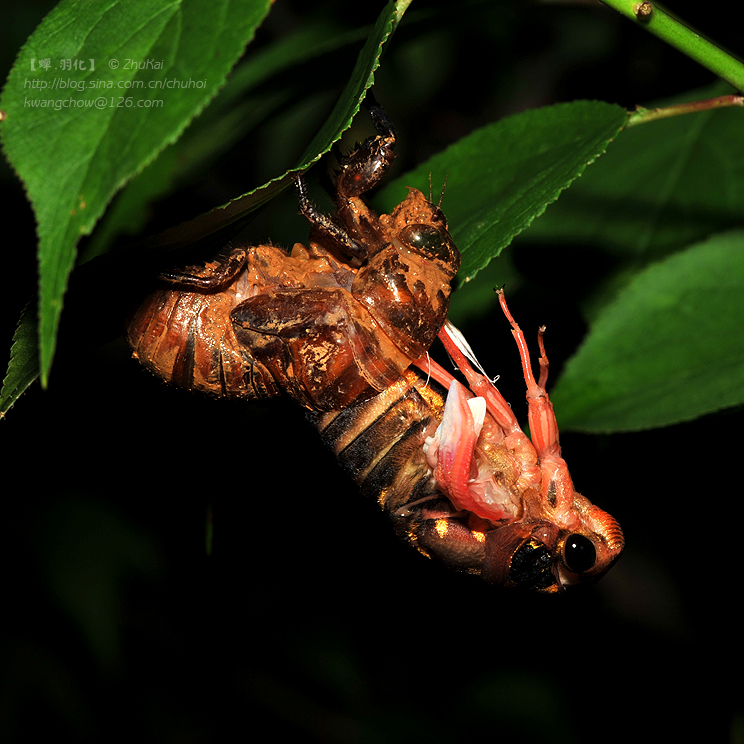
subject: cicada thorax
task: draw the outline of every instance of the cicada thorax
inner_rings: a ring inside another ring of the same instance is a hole
[[[419,190],[411,189],[407,197],[391,214],[380,216],[380,232],[383,237],[383,247],[361,267],[351,290],[375,319],[388,337],[411,360],[417,359],[428,350],[445,322],[449,305],[450,285],[459,267],[460,256],[447,230],[445,218],[437,206],[430,203]]]
[[[378,133],[341,161],[337,178],[336,213],[330,216],[319,213],[306,194],[302,178],[297,178],[301,212],[312,224],[309,248],[296,244],[290,256],[271,244],[233,249],[225,259],[204,268],[163,277],[171,283],[148,298],[129,324],[127,337],[138,359],[156,374],[179,385],[229,397],[258,398],[287,393],[305,406],[317,410],[334,410],[387,389],[430,345],[446,319],[451,283],[461,262],[440,210],[414,188],[392,214],[377,216],[359,197],[383,176],[393,158],[394,130],[380,108],[371,110]]]

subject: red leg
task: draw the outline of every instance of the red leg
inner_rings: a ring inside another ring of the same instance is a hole
[[[545,390],[547,382],[549,367],[549,363],[545,352],[544,341],[544,334],[546,330],[546,326],[542,325],[538,330],[538,342],[540,353],[540,357],[539,362],[541,370],[538,385]]]
[[[413,361],[413,364],[430,377],[435,380],[446,389],[448,389],[454,377],[427,354]]]
[[[439,337],[456,366],[465,377],[472,392],[476,395],[485,398],[488,410],[502,429],[507,433],[521,431],[517,420],[510,406],[487,377],[474,371],[470,363],[458,344],[457,336],[460,332],[448,321],[439,333]]]
[[[507,306],[503,290],[499,289],[497,292],[502,309],[512,328],[512,332],[519,349],[524,377],[527,387],[528,414],[531,438],[541,461],[548,456],[560,456],[560,451],[558,428],[552,405],[544,388],[548,375],[548,360],[545,353],[543,340],[544,326],[540,329],[538,340],[541,354],[540,361],[541,370],[539,383],[535,381],[524,334],[512,316]]]

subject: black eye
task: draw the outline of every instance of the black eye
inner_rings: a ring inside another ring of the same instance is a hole
[[[539,590],[544,590],[555,584],[555,579],[552,569],[552,559],[549,549],[540,541],[533,539],[524,541],[512,556],[509,572],[509,578],[513,585],[521,588]]]
[[[567,537],[564,548],[564,561],[569,570],[575,573],[582,573],[590,569],[595,565],[596,559],[596,550],[592,542],[587,538],[578,534],[572,534]]]
[[[430,257],[448,261],[452,260],[452,250],[450,246],[450,239],[447,233],[433,226],[421,224],[414,224],[406,227],[400,234],[399,239],[418,252]]]

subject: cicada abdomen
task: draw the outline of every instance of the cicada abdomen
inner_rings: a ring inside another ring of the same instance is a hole
[[[562,591],[567,585],[597,581],[613,564],[623,551],[624,539],[617,521],[575,491],[559,447],[556,419],[544,387],[547,379],[547,360],[541,340],[541,373],[539,383],[533,378],[522,332],[510,316],[502,294],[501,301],[519,345],[527,389],[532,441],[523,433],[508,404],[485,375],[475,372],[470,360],[477,365],[465,341],[450,323],[439,335],[469,385],[469,390],[428,359],[417,363],[426,373],[413,368],[381,394],[337,412],[310,414],[325,442],[365,493],[377,499],[391,517],[398,532],[423,553],[458,569],[481,575],[489,584],[525,588],[551,593]],[[445,387],[430,383],[430,375]]]
[[[460,255],[448,232],[443,212],[414,188],[390,215],[376,215],[360,197],[385,174],[392,160],[396,134],[383,111],[373,106],[370,111],[378,133],[341,161],[336,180],[336,212],[329,217],[320,213],[307,197],[301,177],[297,176],[301,213],[312,223],[309,248],[297,243],[289,255],[271,244],[232,249],[225,258],[206,267],[162,276],[171,285],[150,295],[128,324],[127,338],[138,360],[156,374],[179,385],[226,397],[263,398],[286,392],[309,409],[334,410],[388,388],[430,346],[445,321],[449,303],[450,285],[459,267]]]
[[[367,496],[375,498],[393,516],[410,503],[443,498],[424,455],[424,441],[435,433],[444,409],[444,392],[439,390],[436,384],[427,383],[426,377],[415,368],[409,368],[402,377],[378,395],[338,411],[307,414],[318,429],[324,442],[335,454],[340,464]]]
[[[255,398],[271,397],[279,394],[280,390],[269,372],[236,337],[228,316],[239,301],[241,282],[233,282],[230,286],[214,293],[194,292],[162,289],[151,294],[130,318],[127,328],[127,337],[135,357],[153,373],[181,387],[226,397]]]

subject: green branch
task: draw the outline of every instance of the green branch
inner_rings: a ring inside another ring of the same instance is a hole
[[[717,46],[693,31],[663,9],[659,5],[648,0],[601,0],[606,4],[674,47],[734,86],[740,92],[744,91],[744,64]]]

